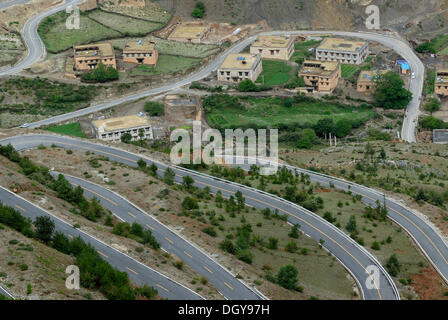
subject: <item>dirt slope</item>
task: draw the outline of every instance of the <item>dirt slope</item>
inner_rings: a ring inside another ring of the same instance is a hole
[[[415,0],[275,0],[202,0],[206,7],[206,14],[205,19],[212,21],[220,21],[240,23],[255,23],[261,20],[266,20],[270,27],[277,29],[311,29],[325,29],[358,30],[365,29],[365,21],[367,16],[365,12],[366,6],[373,4],[380,8],[381,16],[381,28],[395,30],[405,35],[412,35],[426,33],[443,32],[448,18],[448,0],[427,0],[423,1]],[[159,3],[167,9],[173,10],[175,14],[187,19],[192,19],[190,14],[195,4],[196,0],[160,0]]]

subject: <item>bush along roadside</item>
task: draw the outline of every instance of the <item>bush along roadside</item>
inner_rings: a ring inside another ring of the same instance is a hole
[[[84,287],[90,289],[98,290],[105,295],[107,299],[114,300],[133,300],[140,298],[153,299],[157,297],[158,291],[152,287],[145,285],[142,287],[132,287],[127,273],[118,270],[114,268],[107,262],[102,259],[94,247],[86,243],[79,237],[71,240],[60,232],[54,232],[54,223],[50,218],[45,216],[37,217],[33,224],[31,220],[24,217],[16,210],[0,203],[0,223],[4,224],[21,233],[29,238],[33,238],[40,241],[64,254],[71,255],[76,258],[74,264],[78,266],[80,270],[80,284]]]

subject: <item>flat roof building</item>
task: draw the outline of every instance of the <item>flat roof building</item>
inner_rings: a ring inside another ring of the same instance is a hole
[[[199,43],[204,39],[210,30],[209,26],[201,25],[180,25],[169,35],[168,40],[178,41],[182,42]]]
[[[102,140],[111,141],[121,141],[121,136],[127,133],[131,134],[132,140],[149,139],[153,139],[152,127],[150,123],[150,119],[145,114],[141,113],[140,114],[97,120],[92,121],[94,131],[97,138]],[[143,137],[140,135],[143,134]]]
[[[88,70],[95,69],[101,61],[105,66],[111,66],[116,69],[116,60],[113,48],[110,43],[101,43],[99,44],[94,44],[86,45],[74,46],[74,58],[75,62],[74,66],[75,70],[82,71]]]
[[[316,59],[322,61],[330,61],[343,63],[348,64],[359,64],[363,62],[367,57],[369,53],[368,46],[368,42],[362,41],[353,41],[347,40],[340,38],[325,38],[321,44],[317,47],[316,52]]]
[[[436,75],[434,87],[434,92],[439,95],[446,96],[448,95],[448,69],[437,69],[436,71]]]
[[[294,52],[294,39],[289,36],[259,36],[255,42],[251,45],[250,50],[250,54],[260,54],[264,58],[268,59],[289,60]]]
[[[331,92],[337,87],[339,79],[341,76],[341,67],[339,62],[325,62],[314,60],[305,60],[298,74],[299,77],[303,77],[306,86],[311,87],[315,90],[321,92]]]
[[[444,144],[448,144],[448,130],[446,129],[437,129],[433,130],[433,142],[435,143]]]
[[[147,65],[151,65],[156,66],[158,59],[158,49],[156,43],[151,41],[145,41],[139,40],[137,41],[132,41],[127,43],[123,49],[123,61],[129,63],[142,64]]]
[[[370,71],[364,70],[366,71],[361,71],[357,81],[357,91],[360,92],[372,92],[374,88],[375,81],[383,74],[389,71],[385,70],[374,70]]]
[[[236,54],[229,54],[221,65],[217,71],[218,77],[218,81],[222,81],[238,83],[239,82],[246,79],[249,79],[255,82],[262,71],[262,62],[260,54],[247,54],[240,53]]]

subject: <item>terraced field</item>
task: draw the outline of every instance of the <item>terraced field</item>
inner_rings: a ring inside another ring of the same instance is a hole
[[[67,29],[66,24],[66,20],[69,15],[63,12],[53,15],[44,20],[39,27],[38,31],[48,51],[54,53],[68,49],[72,46],[116,38],[121,38],[129,36],[142,37],[155,30],[163,27],[163,24],[112,13],[104,12],[100,10],[95,10],[81,15],[79,29]]]

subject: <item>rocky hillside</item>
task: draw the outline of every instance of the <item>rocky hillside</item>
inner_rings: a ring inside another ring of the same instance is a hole
[[[366,16],[365,11],[367,5],[374,4],[380,8],[381,16],[381,28],[396,31],[411,38],[415,38],[417,34],[430,37],[436,34],[446,32],[448,28],[448,0],[274,0],[203,0],[207,9],[205,19],[212,21],[220,21],[240,23],[255,23],[261,20],[266,20],[269,26],[275,29],[324,29],[357,30],[365,29]],[[181,16],[186,19],[191,19],[190,13],[194,6],[196,0],[158,0],[159,3],[167,9],[173,9],[176,15]]]

